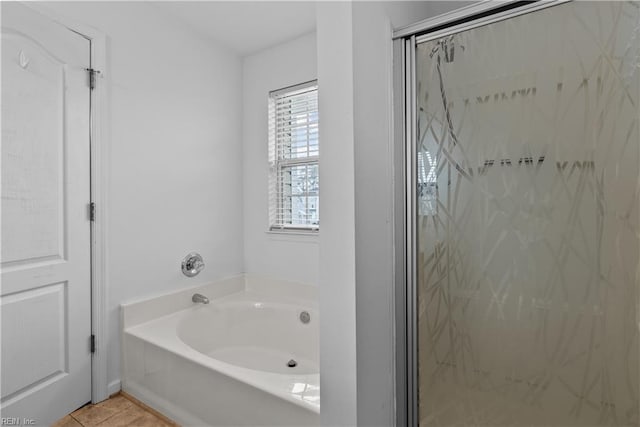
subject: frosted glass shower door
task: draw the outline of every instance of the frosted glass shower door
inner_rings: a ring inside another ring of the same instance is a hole
[[[415,228],[416,250],[418,421],[423,426],[638,426],[638,387],[639,179],[640,167],[639,118],[640,4],[631,2],[569,2],[436,39],[418,38],[415,55],[417,124],[415,170],[416,190]]]

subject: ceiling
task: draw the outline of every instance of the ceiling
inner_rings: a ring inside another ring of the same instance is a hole
[[[315,30],[316,22],[315,2],[309,1],[157,1],[152,4],[181,21],[202,37],[222,45],[242,56],[250,55],[264,49],[297,37]]]

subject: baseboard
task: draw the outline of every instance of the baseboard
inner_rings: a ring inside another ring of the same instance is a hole
[[[111,396],[121,391],[121,382],[118,378],[118,380],[113,381],[108,384],[108,395]]]

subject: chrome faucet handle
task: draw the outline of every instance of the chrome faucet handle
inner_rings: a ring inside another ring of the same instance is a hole
[[[193,277],[200,273],[204,269],[205,265],[203,260],[200,254],[192,252],[185,257],[182,262],[182,271],[185,276],[189,277]]]

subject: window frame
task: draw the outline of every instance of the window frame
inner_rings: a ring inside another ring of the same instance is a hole
[[[319,170],[319,133],[318,137],[318,150],[316,155],[292,158],[285,158],[280,155],[280,144],[277,139],[276,100],[285,96],[295,96],[296,92],[303,93],[315,91],[317,97],[318,89],[317,79],[270,91],[268,95],[268,124],[269,136],[268,141],[269,163],[269,185],[268,200],[269,210],[268,231],[273,233],[314,235],[318,233],[320,228],[319,211],[317,224],[286,224],[283,218],[285,200],[283,174],[283,169],[291,169],[296,166],[316,166]],[[320,202],[319,187],[318,182],[318,206]],[[316,103],[316,114],[318,114],[318,108]],[[306,209],[307,214],[309,209],[307,204]],[[306,198],[310,197],[307,191]]]

